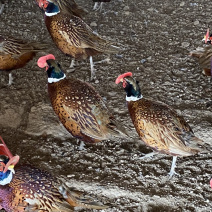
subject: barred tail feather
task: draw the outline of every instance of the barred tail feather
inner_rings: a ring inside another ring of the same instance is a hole
[[[31,42],[26,45],[26,49],[27,51],[27,47],[30,46],[31,46],[33,52],[45,51],[46,50],[50,48],[50,45],[46,43],[35,42]],[[24,47],[23,48],[24,50]]]

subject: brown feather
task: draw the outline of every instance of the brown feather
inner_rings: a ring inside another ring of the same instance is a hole
[[[116,122],[114,118],[109,111],[101,97],[90,84],[81,81],[73,78],[69,79],[64,79],[54,83],[48,83],[48,90],[51,102],[54,110],[57,115],[62,123],[66,128],[73,136],[78,138],[84,141],[93,143],[98,142],[102,140],[106,140],[115,137],[122,137],[127,135],[124,129]]]
[[[22,67],[28,62],[33,59],[37,52],[43,51],[47,50],[48,46],[49,45],[33,41],[25,41],[20,39],[16,39],[11,37],[4,38],[3,36],[0,36],[0,70],[8,70],[17,69]]]
[[[24,165],[26,166],[20,166],[16,168],[16,172],[13,177],[13,179],[10,184],[4,186],[0,186],[0,191],[1,205],[6,211],[11,212],[22,212],[26,211],[35,212],[39,212],[43,211],[48,212],[54,212],[58,211],[63,212],[71,212],[75,206],[78,206],[86,208],[102,209],[108,207],[97,203],[98,202],[91,201],[91,199],[84,199],[80,196],[78,196],[78,192],[72,191],[68,188],[61,185],[61,181],[57,179],[50,174],[46,172],[36,168],[30,166]],[[61,192],[61,187],[63,189]]]
[[[199,152],[200,150],[195,140],[197,139],[194,135],[190,127],[186,122],[183,117],[179,116],[174,109],[163,103],[154,101],[147,99],[143,98],[137,101],[132,101],[128,102],[128,107],[132,120],[137,131],[142,140],[149,146],[155,150],[159,152],[169,154],[175,156],[187,156],[195,154]]]
[[[45,15],[45,22],[48,30],[53,40],[57,46],[62,52],[79,60],[88,58],[89,56],[93,56],[102,53],[117,53],[120,49],[117,47],[112,45],[112,43],[102,38],[93,31],[83,20],[76,16],[65,14],[61,12],[59,14],[49,17]]]

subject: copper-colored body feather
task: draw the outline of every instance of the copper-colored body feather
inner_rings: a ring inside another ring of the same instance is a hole
[[[163,103],[150,100],[143,98],[136,101],[129,101],[128,106],[129,112],[137,132],[146,145],[159,152],[164,153],[175,156],[187,156],[195,154],[199,152],[200,150],[197,145],[198,143],[202,144],[202,141],[196,137],[194,135],[191,129],[184,119],[184,118],[178,115],[174,109]]]
[[[48,90],[52,105],[55,112],[58,116],[61,122],[72,135],[86,142],[94,143],[109,139],[115,136],[116,137],[126,136],[127,134],[123,128],[116,122],[114,118],[108,110],[101,97],[90,84],[81,81],[73,78],[69,79],[64,79],[54,83],[48,83]]]
[[[57,15],[49,16],[45,16],[45,22],[48,30],[53,40],[59,49],[64,53],[79,60],[88,58],[89,56],[93,56],[102,53],[117,53],[119,50],[119,48],[114,46],[108,41],[102,38],[98,35],[78,16],[65,12],[64,11],[63,6],[60,11]]]
[[[76,193],[63,186],[61,182],[50,174],[46,172],[30,166],[21,166],[16,168],[16,173],[14,174],[13,179],[10,184],[4,186],[0,186],[0,198],[1,200],[0,205],[8,212],[22,212],[26,211],[35,212],[39,212],[43,211],[48,212],[69,212],[73,211],[73,207],[78,206],[88,208],[103,209],[108,207],[101,205],[95,202],[93,202],[89,199],[83,198]],[[62,192],[60,191],[62,187]]]
[[[33,59],[37,52],[46,50],[48,47],[48,45],[37,42],[32,41],[32,42],[25,41],[18,39],[13,38],[11,37],[5,38],[1,36],[0,37],[0,70],[11,70],[21,68],[28,62]]]
[[[198,48],[195,50],[191,52],[190,51],[190,55],[196,58],[197,58],[198,61],[201,67],[202,69],[203,67],[204,73],[205,75],[210,76],[211,76],[211,67],[212,51],[212,45],[209,45],[203,48]]]

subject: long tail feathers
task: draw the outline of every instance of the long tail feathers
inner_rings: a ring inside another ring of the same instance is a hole
[[[73,207],[80,207],[92,209],[105,209],[109,207],[110,206],[106,206],[94,201],[90,198],[89,197],[85,197],[85,195],[83,195],[83,193],[76,191],[72,191],[63,184],[63,185],[60,186],[59,189],[60,192],[69,204]]]
[[[31,46],[32,47],[32,51],[36,52],[43,51],[44,51],[50,48],[50,45],[45,43],[35,42],[30,42],[30,44],[29,42],[27,46],[26,44],[26,48],[27,50],[28,46]]]

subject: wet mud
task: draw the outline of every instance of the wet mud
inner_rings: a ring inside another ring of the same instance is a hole
[[[212,24],[211,13],[212,9],[211,2],[203,0],[193,1],[149,0],[145,1],[137,0],[111,0],[111,4],[106,2],[103,13],[92,11],[93,1],[78,0],[77,2],[89,11],[84,20],[102,36],[112,41],[123,49],[118,55],[110,55],[110,62],[95,65],[96,71],[96,79],[92,84],[100,93],[115,116],[130,132],[130,138],[104,141],[95,145],[86,145],[83,150],[79,150],[79,142],[65,130],[52,110],[47,92],[47,76],[44,70],[37,67],[36,60],[45,53],[40,53],[23,68],[12,71],[13,84],[8,86],[8,72],[0,70],[0,134],[4,139],[13,153],[21,156],[21,164],[28,163],[66,179],[68,185],[93,195],[102,202],[112,206],[104,212],[116,212],[123,211],[127,212],[182,211],[208,212],[212,210],[212,191],[209,184],[212,174],[212,153],[203,153],[196,156],[181,158],[177,159],[176,175],[170,180],[166,179],[171,166],[172,157],[161,154],[149,159],[143,160],[138,159],[145,153],[152,152],[140,140],[132,124],[127,110],[123,88],[114,84],[117,75],[131,71],[140,82],[143,96],[169,104],[185,117],[194,131],[195,135],[204,140],[208,146],[212,146],[212,106],[206,104],[211,100],[212,86],[209,78],[203,75],[201,69],[194,59],[189,57],[189,51],[203,45],[201,41],[208,27]],[[67,74],[89,82],[90,74],[89,60],[79,62],[73,70],[68,69],[72,59],[60,52],[53,43],[45,27],[42,13],[33,0],[6,1],[4,12],[0,17],[0,34],[31,40],[45,41],[52,46],[48,53],[53,53]],[[105,59],[108,55],[101,55],[94,58],[95,62]]]

